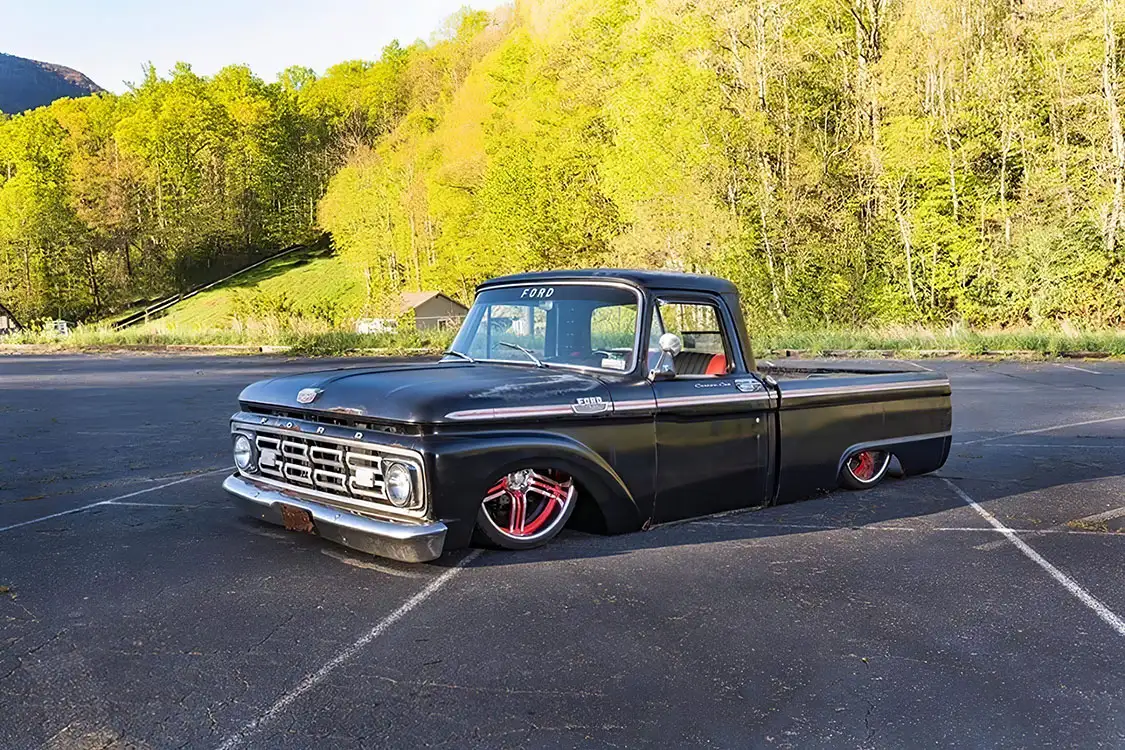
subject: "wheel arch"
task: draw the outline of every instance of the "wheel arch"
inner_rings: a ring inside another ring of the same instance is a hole
[[[951,434],[947,432],[933,435],[913,436],[902,438],[894,438],[856,443],[849,446],[840,454],[836,467],[837,477],[841,473],[848,458],[857,452],[865,450],[879,450],[889,452],[891,456],[898,459],[905,474],[910,475],[925,473],[936,470],[942,466],[947,458],[951,441]]]
[[[604,458],[587,446],[569,437],[547,433],[494,433],[474,435],[472,440],[448,450],[441,450],[442,461],[451,463],[460,469],[456,472],[465,483],[459,492],[475,509],[495,479],[522,468],[554,469],[565,472],[573,478],[579,488],[578,509],[592,502],[600,516],[606,533],[613,534],[638,530],[642,524],[641,512],[630,490],[620,476]]]

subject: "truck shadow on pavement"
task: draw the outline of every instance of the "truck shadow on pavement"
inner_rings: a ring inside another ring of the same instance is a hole
[[[1055,455],[1048,470],[1042,466],[1042,456],[1015,456],[975,446],[973,456],[953,455],[945,467],[933,475],[888,480],[875,489],[864,492],[836,491],[806,500],[659,525],[647,531],[611,536],[568,530],[543,548],[526,552],[491,551],[474,562],[473,566],[500,566],[573,559],[612,557],[643,551],[724,543],[764,541],[778,537],[866,530],[923,534],[942,531],[967,532],[977,543],[1001,537],[992,530],[988,522],[962,500],[943,479],[951,480],[1007,525],[1017,529],[1066,523],[1068,519],[1110,509],[1106,505],[1125,505],[1122,465],[1109,450],[1102,460]],[[1122,484],[1100,499],[1082,487],[1106,481]]]

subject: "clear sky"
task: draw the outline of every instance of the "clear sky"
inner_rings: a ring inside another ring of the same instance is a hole
[[[188,62],[197,73],[209,76],[227,64],[246,63],[260,76],[271,82],[281,70],[293,64],[308,66],[320,73],[333,64],[348,59],[377,59],[382,47],[396,38],[405,43],[429,39],[445,19],[464,6],[488,10],[504,3],[497,0],[0,0],[0,52],[60,64],[79,70],[102,87],[120,93],[125,89],[124,81],[140,82],[145,64],[150,60],[163,75],[178,61]]]

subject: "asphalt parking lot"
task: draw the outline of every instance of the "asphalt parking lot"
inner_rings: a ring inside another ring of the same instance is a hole
[[[0,593],[0,749],[42,748],[711,747],[720,748],[1123,747],[1125,733],[1125,365],[1103,362],[1030,363],[926,362],[952,376],[956,441],[948,464],[935,476],[889,481],[868,493],[841,492],[806,502],[673,525],[615,538],[569,533],[532,553],[458,552],[427,565],[400,566],[239,517],[218,487],[230,462],[226,421],[243,384],[273,374],[311,369],[310,363],[278,359],[135,356],[0,357]]]

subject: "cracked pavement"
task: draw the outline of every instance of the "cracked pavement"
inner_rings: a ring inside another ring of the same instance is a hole
[[[1125,743],[1125,682],[1120,679],[1123,639],[1008,542],[934,476],[889,481],[867,493],[840,492],[804,502],[611,538],[568,532],[544,549],[516,554],[487,551],[250,733],[242,746],[269,748],[857,747],[1122,747]],[[223,474],[195,475],[229,465],[226,421],[244,384],[273,374],[333,366],[274,357],[69,356],[0,358],[0,529],[150,488],[134,505],[103,504],[0,533],[0,649],[0,747],[11,750],[217,748],[449,570],[464,553],[415,567],[378,559],[241,518],[218,488]],[[927,362],[951,375],[954,387],[956,445],[941,475],[951,480],[1112,611],[1125,615],[1125,534],[1095,519],[1125,505],[1125,420],[1095,422],[1125,414],[1125,364],[1083,363],[1089,374],[1052,363]]]

